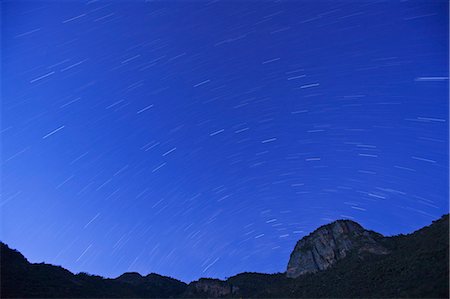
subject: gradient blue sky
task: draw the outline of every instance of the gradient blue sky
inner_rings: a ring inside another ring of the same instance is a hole
[[[389,235],[414,231],[448,212],[448,1],[299,1],[251,1],[144,1],[2,1],[2,157],[1,240],[22,252],[31,261],[58,264],[74,272],[84,271],[113,278],[126,271],[155,272],[188,281],[202,277],[226,277],[244,271],[283,272],[296,241],[321,225],[340,218],[354,219],[367,228]]]

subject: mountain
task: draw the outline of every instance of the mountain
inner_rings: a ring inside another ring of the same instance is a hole
[[[390,252],[386,254],[374,254],[369,251],[360,251],[358,246],[348,252],[345,258],[340,259],[332,266],[325,270],[301,275],[295,278],[285,278],[286,273],[272,274],[243,273],[229,279],[230,283],[239,288],[241,297],[266,298],[282,297],[309,298],[339,297],[404,298],[449,298],[449,216],[445,215],[431,225],[423,228],[411,234],[376,239],[377,243]]]
[[[224,280],[205,278],[186,284],[178,280],[152,273],[146,276],[135,273],[125,273],[114,279],[108,279],[84,273],[74,274],[64,268],[43,263],[35,264],[29,263],[22,254],[1,242],[1,298],[60,297],[71,298],[206,298],[229,297],[270,298],[289,297],[293,298],[356,297],[396,298],[405,297],[428,298],[449,298],[449,218],[448,214],[431,224],[411,234],[385,237],[378,233],[366,230],[356,222],[345,220],[339,220],[321,227],[299,241],[293,250],[285,273],[268,274],[256,273],[241,273]]]
[[[382,235],[366,230],[356,222],[348,220],[339,220],[326,225],[322,226],[309,235],[301,239],[296,245],[290,257],[286,272],[287,276],[294,278],[307,273],[314,273],[328,268],[340,260],[344,258],[352,251],[357,250],[358,253],[369,252],[375,254],[386,254],[389,252],[380,242]]]

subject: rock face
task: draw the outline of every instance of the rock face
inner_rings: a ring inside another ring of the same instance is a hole
[[[235,294],[238,290],[238,288],[224,281],[217,279],[205,278],[201,278],[200,280],[192,282],[189,284],[187,292],[185,294],[186,297],[203,297],[205,296],[209,298],[216,298],[230,295]]]
[[[339,220],[326,225],[322,226],[309,235],[301,239],[296,245],[290,257],[286,273],[287,277],[294,278],[307,273],[312,273],[329,268],[331,266],[339,260],[345,257],[350,251],[355,250],[360,254],[364,252],[375,254],[387,254],[388,250],[377,241],[384,236],[374,232],[365,230],[362,226],[355,222],[348,220]]]

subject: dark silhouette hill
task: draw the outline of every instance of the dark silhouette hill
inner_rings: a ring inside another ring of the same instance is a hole
[[[37,264],[29,263],[21,253],[1,242],[1,298],[62,298],[210,298],[214,297],[287,298],[335,297],[410,298],[449,298],[449,218],[448,214],[426,227],[407,235],[384,237],[377,233],[366,230],[353,221],[337,221],[319,228],[298,242],[291,256],[286,273],[269,274],[255,273],[242,273],[224,280],[205,278],[187,284],[178,280],[152,273],[146,276],[135,273],[125,273],[114,279],[108,279],[84,273],[74,274],[64,268],[43,263]]]
[[[36,264],[29,263],[23,255],[19,252],[10,248],[5,244],[1,242],[1,298],[85,298],[89,297],[94,298],[164,298],[179,296],[185,291],[187,285],[181,281],[171,278],[152,273],[146,276],[142,276],[137,273],[125,273],[115,279],[106,279],[102,277],[85,273],[74,274],[67,270],[61,267],[42,263]]]

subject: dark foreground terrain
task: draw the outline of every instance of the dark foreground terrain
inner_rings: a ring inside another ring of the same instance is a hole
[[[42,263],[38,264],[30,264],[21,253],[1,242],[1,298],[20,297],[100,298],[105,297],[125,298],[200,297],[297,297],[395,297],[449,298],[449,215],[445,216],[429,225],[411,234],[388,237],[363,229],[359,224],[351,221],[337,221],[322,227],[300,240],[292,253],[286,273],[271,274],[251,273],[242,273],[223,281],[216,279],[201,279],[188,284],[172,278],[154,274],[143,276],[137,273],[126,273],[113,280],[83,273],[74,274],[61,267]]]

